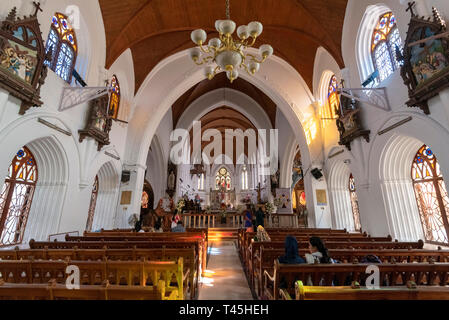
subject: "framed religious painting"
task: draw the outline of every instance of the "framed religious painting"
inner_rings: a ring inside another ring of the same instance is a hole
[[[1,24],[0,31],[0,87],[6,90],[13,96],[21,100],[22,102],[19,112],[22,116],[30,107],[38,107],[44,104],[40,100],[40,91],[47,75],[47,68],[44,64],[46,55],[40,28],[37,18],[37,13],[40,9],[39,3],[34,3],[36,7],[36,12],[32,15],[21,19],[16,17],[16,8],[13,9]]]
[[[406,102],[408,107],[417,107],[424,111],[425,114],[430,114],[428,103],[429,99],[435,96],[444,89],[449,87],[449,33],[446,28],[446,24],[441,17],[437,10],[433,8],[433,19],[428,19],[416,16],[413,12],[404,47],[403,55],[398,48],[397,53],[398,59],[403,65],[401,69],[401,75],[408,89],[410,100]]]
[[[339,144],[346,146],[348,150],[351,150],[351,142],[357,138],[362,137],[368,142],[370,141],[370,130],[364,130],[361,120],[361,109],[358,102],[343,95],[342,95],[340,99],[340,113],[339,113],[336,121],[338,130],[340,134],[340,139]]]
[[[288,188],[279,188],[277,189],[276,190],[276,197],[278,200],[280,204],[278,207],[277,213],[289,213],[287,214],[293,213],[293,204],[291,198],[292,193],[290,189]]]
[[[86,137],[90,137],[94,139],[98,142],[98,151],[100,151],[104,145],[110,145],[109,134],[112,127],[112,118],[109,112],[109,96],[106,92],[104,95],[91,101],[90,102],[88,111],[89,113],[87,122],[85,130],[79,130],[80,139],[79,137],[80,144]]]

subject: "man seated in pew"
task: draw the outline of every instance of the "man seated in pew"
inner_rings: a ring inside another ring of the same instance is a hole
[[[176,227],[172,228],[172,232],[182,233],[186,232],[186,231],[183,225],[183,223],[180,219],[180,222],[179,220]]]
[[[315,264],[326,263],[324,264],[334,263],[332,258],[329,255],[328,250],[325,245],[321,238],[317,237],[311,237],[309,240],[309,248],[310,254],[306,254],[305,259],[306,257],[306,262],[309,264]]]

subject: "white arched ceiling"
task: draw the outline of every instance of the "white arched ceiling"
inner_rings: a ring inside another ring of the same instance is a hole
[[[221,88],[209,92],[192,102],[184,112],[180,118],[176,127],[178,129],[180,128],[188,130],[192,128],[193,121],[198,121],[205,115],[214,110],[223,106],[226,106],[236,110],[242,114],[252,122],[256,128],[272,129],[272,125],[268,116],[261,106],[253,99],[240,91],[227,88]]]
[[[330,80],[335,74],[340,81],[341,75],[340,69],[334,58],[330,55],[328,51],[322,47],[319,47],[316,54],[314,68],[313,87],[315,100],[322,106],[326,104]]]
[[[126,158],[128,163],[132,165],[144,165],[152,138],[164,116],[179,97],[196,84],[205,79],[204,69],[194,65],[189,56],[189,51],[185,50],[169,57],[159,63],[147,77],[138,92],[135,101],[136,109],[130,122],[127,140],[127,147]],[[304,164],[307,168],[311,162],[311,158],[302,124],[302,122],[310,120],[314,115],[310,108],[314,100],[312,94],[304,81],[297,71],[286,62],[274,55],[264,63],[259,73],[252,77],[242,72],[241,77],[256,86],[272,99],[277,106],[285,115],[299,143]],[[306,189],[306,196],[313,198],[311,187]],[[136,194],[133,199],[133,204],[137,208],[139,199]],[[313,212],[313,206],[308,211]]]

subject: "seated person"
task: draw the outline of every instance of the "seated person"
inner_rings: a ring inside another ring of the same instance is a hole
[[[290,235],[286,237],[285,242],[285,255],[281,257],[278,259],[280,263],[285,264],[303,264],[307,262],[303,259],[303,258],[299,256],[298,251],[298,243],[295,237],[294,237]]]
[[[182,233],[186,232],[186,231],[183,225],[182,221],[178,221],[177,226],[171,229],[173,230],[170,231],[175,232]]]
[[[155,224],[154,227],[154,232],[158,233],[162,233],[163,231],[161,218],[158,218],[158,219]]]
[[[322,240],[318,237],[311,237],[309,240],[309,246],[310,254],[306,254],[306,261],[308,264],[333,263],[333,261],[330,257],[328,253],[328,249],[325,246]]]
[[[178,223],[181,219],[181,218],[178,213],[178,210],[175,210],[173,215],[171,225],[171,229],[175,228],[178,224]]]

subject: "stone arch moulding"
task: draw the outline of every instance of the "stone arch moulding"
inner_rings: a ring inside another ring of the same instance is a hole
[[[139,90],[136,97],[136,107],[134,115],[130,122],[126,154],[126,158],[129,163],[144,164],[146,155],[143,151],[148,150],[151,139],[164,115],[179,97],[197,83],[204,80],[203,69],[193,66],[187,50],[173,55],[159,63],[150,73]],[[260,73],[253,77],[242,74],[243,78],[257,87],[270,97],[287,118],[299,143],[305,166],[310,166],[310,154],[302,124],[308,114],[308,109],[314,100],[312,94],[302,78],[289,64],[277,57],[271,57],[264,65]],[[137,208],[139,199],[136,195],[132,200],[132,207]],[[311,187],[305,192],[311,199],[313,195]],[[314,210],[313,204],[310,204],[309,213],[313,214]]]
[[[375,5],[370,5],[367,7],[360,24],[356,40],[356,59],[360,77],[360,81],[363,82],[375,71],[370,48],[371,48],[372,35],[381,15],[393,10],[384,4],[380,3]]]
[[[99,184],[98,196],[95,211],[92,227],[92,230],[97,230],[102,228],[107,229],[111,229],[115,227],[116,223],[116,211],[118,200],[120,180],[120,173],[117,169],[116,164],[115,166],[111,160],[102,165],[98,172]]]

